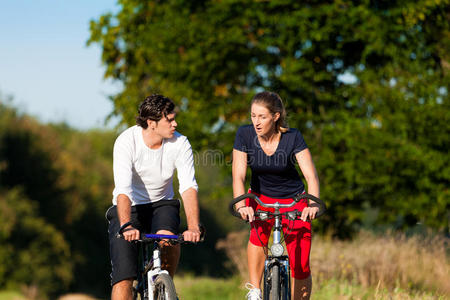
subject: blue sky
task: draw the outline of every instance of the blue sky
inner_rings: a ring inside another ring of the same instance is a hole
[[[97,45],[86,46],[86,42],[89,37],[89,21],[107,12],[117,11],[118,7],[115,0],[78,0],[74,1],[64,0],[0,0],[0,87],[1,99],[13,96],[13,106],[36,117],[43,122],[54,122],[65,121],[75,128],[84,129],[96,127],[105,127],[105,118],[112,110],[112,104],[106,97],[120,90],[120,84],[103,80],[104,68],[101,64],[101,51]],[[107,127],[115,125],[114,119]]]

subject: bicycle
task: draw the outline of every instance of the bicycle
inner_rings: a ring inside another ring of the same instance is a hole
[[[177,244],[190,243],[192,242],[185,241],[182,235],[149,234],[141,233],[141,237],[139,240],[131,241],[139,244],[138,251],[139,251],[138,260],[138,273],[137,278],[133,283],[133,299],[146,300],[152,299],[163,300],[178,300],[174,283],[167,270],[161,270],[161,247],[160,242],[163,241],[173,245]],[[127,223],[121,226],[116,236],[118,238],[123,238],[122,234],[125,228],[131,224]],[[205,231],[204,226],[200,226],[201,236],[200,241],[204,241]]]
[[[259,210],[255,211],[255,219],[265,221],[274,218],[273,232],[272,236],[273,240],[270,250],[272,255],[267,255],[264,266],[264,271],[263,300],[287,300],[291,299],[290,281],[290,272],[289,259],[287,255],[283,255],[285,251],[283,246],[281,237],[282,223],[282,217],[286,218],[291,221],[299,220],[303,211],[293,210],[280,213],[280,208],[289,208],[293,206],[303,199],[308,199],[316,202],[319,206],[319,211],[316,216],[316,218],[324,214],[326,210],[325,204],[321,199],[309,194],[300,194],[296,195],[291,203],[283,204],[277,202],[273,204],[267,204],[261,201],[258,196],[248,193],[240,196],[232,200],[229,206],[229,209],[232,215],[241,219],[241,215],[233,208],[235,204],[247,198],[252,198],[261,206],[270,208],[274,208],[274,212]]]

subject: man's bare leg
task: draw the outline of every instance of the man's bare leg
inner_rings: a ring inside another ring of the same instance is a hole
[[[132,285],[133,279],[126,279],[121,281],[120,281],[113,285],[112,289],[111,300],[131,300],[132,298]]]

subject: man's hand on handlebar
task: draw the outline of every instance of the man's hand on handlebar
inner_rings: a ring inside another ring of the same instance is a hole
[[[128,241],[139,240],[140,238],[140,234],[139,230],[136,229],[130,225],[124,229],[122,233],[124,239]]]
[[[201,235],[201,231],[197,228],[188,228],[187,230],[183,232],[183,235],[184,241],[197,243],[198,242],[200,241]]]

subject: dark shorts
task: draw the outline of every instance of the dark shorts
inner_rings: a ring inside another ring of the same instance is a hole
[[[131,220],[133,227],[144,233],[155,233],[160,230],[167,230],[174,234],[179,233],[180,217],[179,212],[180,208],[180,204],[179,200],[160,200],[159,202],[133,206],[131,208]],[[110,254],[112,270],[111,275],[111,285],[123,280],[136,277],[138,268],[137,263],[138,259],[137,244],[115,237],[120,227],[120,223],[118,219],[116,206],[111,206],[106,213],[106,217],[109,223],[108,229],[110,248]]]

